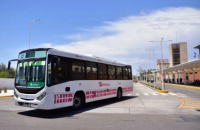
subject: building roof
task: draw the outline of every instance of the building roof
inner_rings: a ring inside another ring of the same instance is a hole
[[[178,71],[178,70],[182,71],[186,69],[200,68],[200,59],[196,60],[184,63],[176,65],[175,66],[164,69],[163,70],[164,73],[166,73],[174,71]],[[156,71],[159,72],[161,71]]]
[[[200,49],[200,43],[199,43],[197,44],[192,48]]]

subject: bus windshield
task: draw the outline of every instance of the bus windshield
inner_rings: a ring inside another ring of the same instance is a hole
[[[16,76],[15,85],[18,87],[35,88],[37,88],[44,87],[45,77],[45,59],[43,58],[44,59],[30,60],[23,60],[18,62]]]

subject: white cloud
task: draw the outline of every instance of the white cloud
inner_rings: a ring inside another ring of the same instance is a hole
[[[53,47],[51,43],[43,43],[43,44],[37,47],[38,48],[42,47],[47,48],[52,48]]]
[[[84,34],[79,33],[66,37],[77,41],[73,42],[67,44],[57,45],[49,43],[45,43],[40,47],[51,47],[70,52],[78,53],[83,54],[91,54],[103,57],[112,59],[121,62],[131,64],[135,70],[137,69],[139,64],[142,64],[142,60],[150,58],[148,56],[144,56],[141,54],[150,54],[144,50],[151,49],[160,50],[160,43],[151,43],[152,40],[159,41],[163,38],[166,40],[173,40],[174,44],[176,41],[176,31],[178,38],[178,42],[184,41],[188,42],[188,53],[192,53],[192,47],[200,41],[199,37],[200,23],[200,10],[198,9],[184,7],[182,8],[168,8],[154,11],[148,15],[143,11],[141,16],[131,16],[121,19],[117,21],[106,21],[104,26],[97,27],[85,32]],[[167,43],[163,43],[164,58],[169,58],[169,49],[168,49],[170,42],[165,42]],[[158,51],[156,58],[159,58],[160,51]],[[189,54],[189,58],[193,56]],[[136,68],[133,66],[138,66]]]

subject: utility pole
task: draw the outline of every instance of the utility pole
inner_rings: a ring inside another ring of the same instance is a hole
[[[164,83],[164,79],[163,75],[164,77],[163,70],[163,55],[162,42],[172,41],[173,40],[169,40],[163,41],[164,38],[162,38],[161,41],[149,41],[152,42],[160,42],[161,48],[161,78],[162,86],[162,90],[166,91],[165,90]]]
[[[40,21],[40,19],[35,19],[37,20],[29,21],[29,50],[30,48],[30,44],[31,32],[31,23],[34,22]]]

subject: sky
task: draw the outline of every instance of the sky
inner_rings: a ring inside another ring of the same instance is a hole
[[[156,59],[161,59],[161,49],[160,42],[163,37],[163,58],[169,59],[169,45],[172,43],[183,42],[187,42],[188,52],[188,60],[190,61],[195,60],[194,56],[194,52],[199,54],[198,50],[192,47],[200,42],[200,0],[72,0],[4,0],[0,0],[0,44],[1,48],[0,53],[0,62],[7,63],[9,60],[17,58],[20,51],[25,50],[29,48],[29,22],[40,18],[40,21],[31,23],[31,36],[30,40],[31,48],[42,48],[49,47],[80,54],[88,54],[102,57],[123,63],[132,65],[133,74],[138,74],[137,70],[140,66],[144,68],[146,63],[147,68],[155,68]],[[153,55],[153,50],[155,51],[155,55]],[[16,62],[12,65],[15,66]]]

